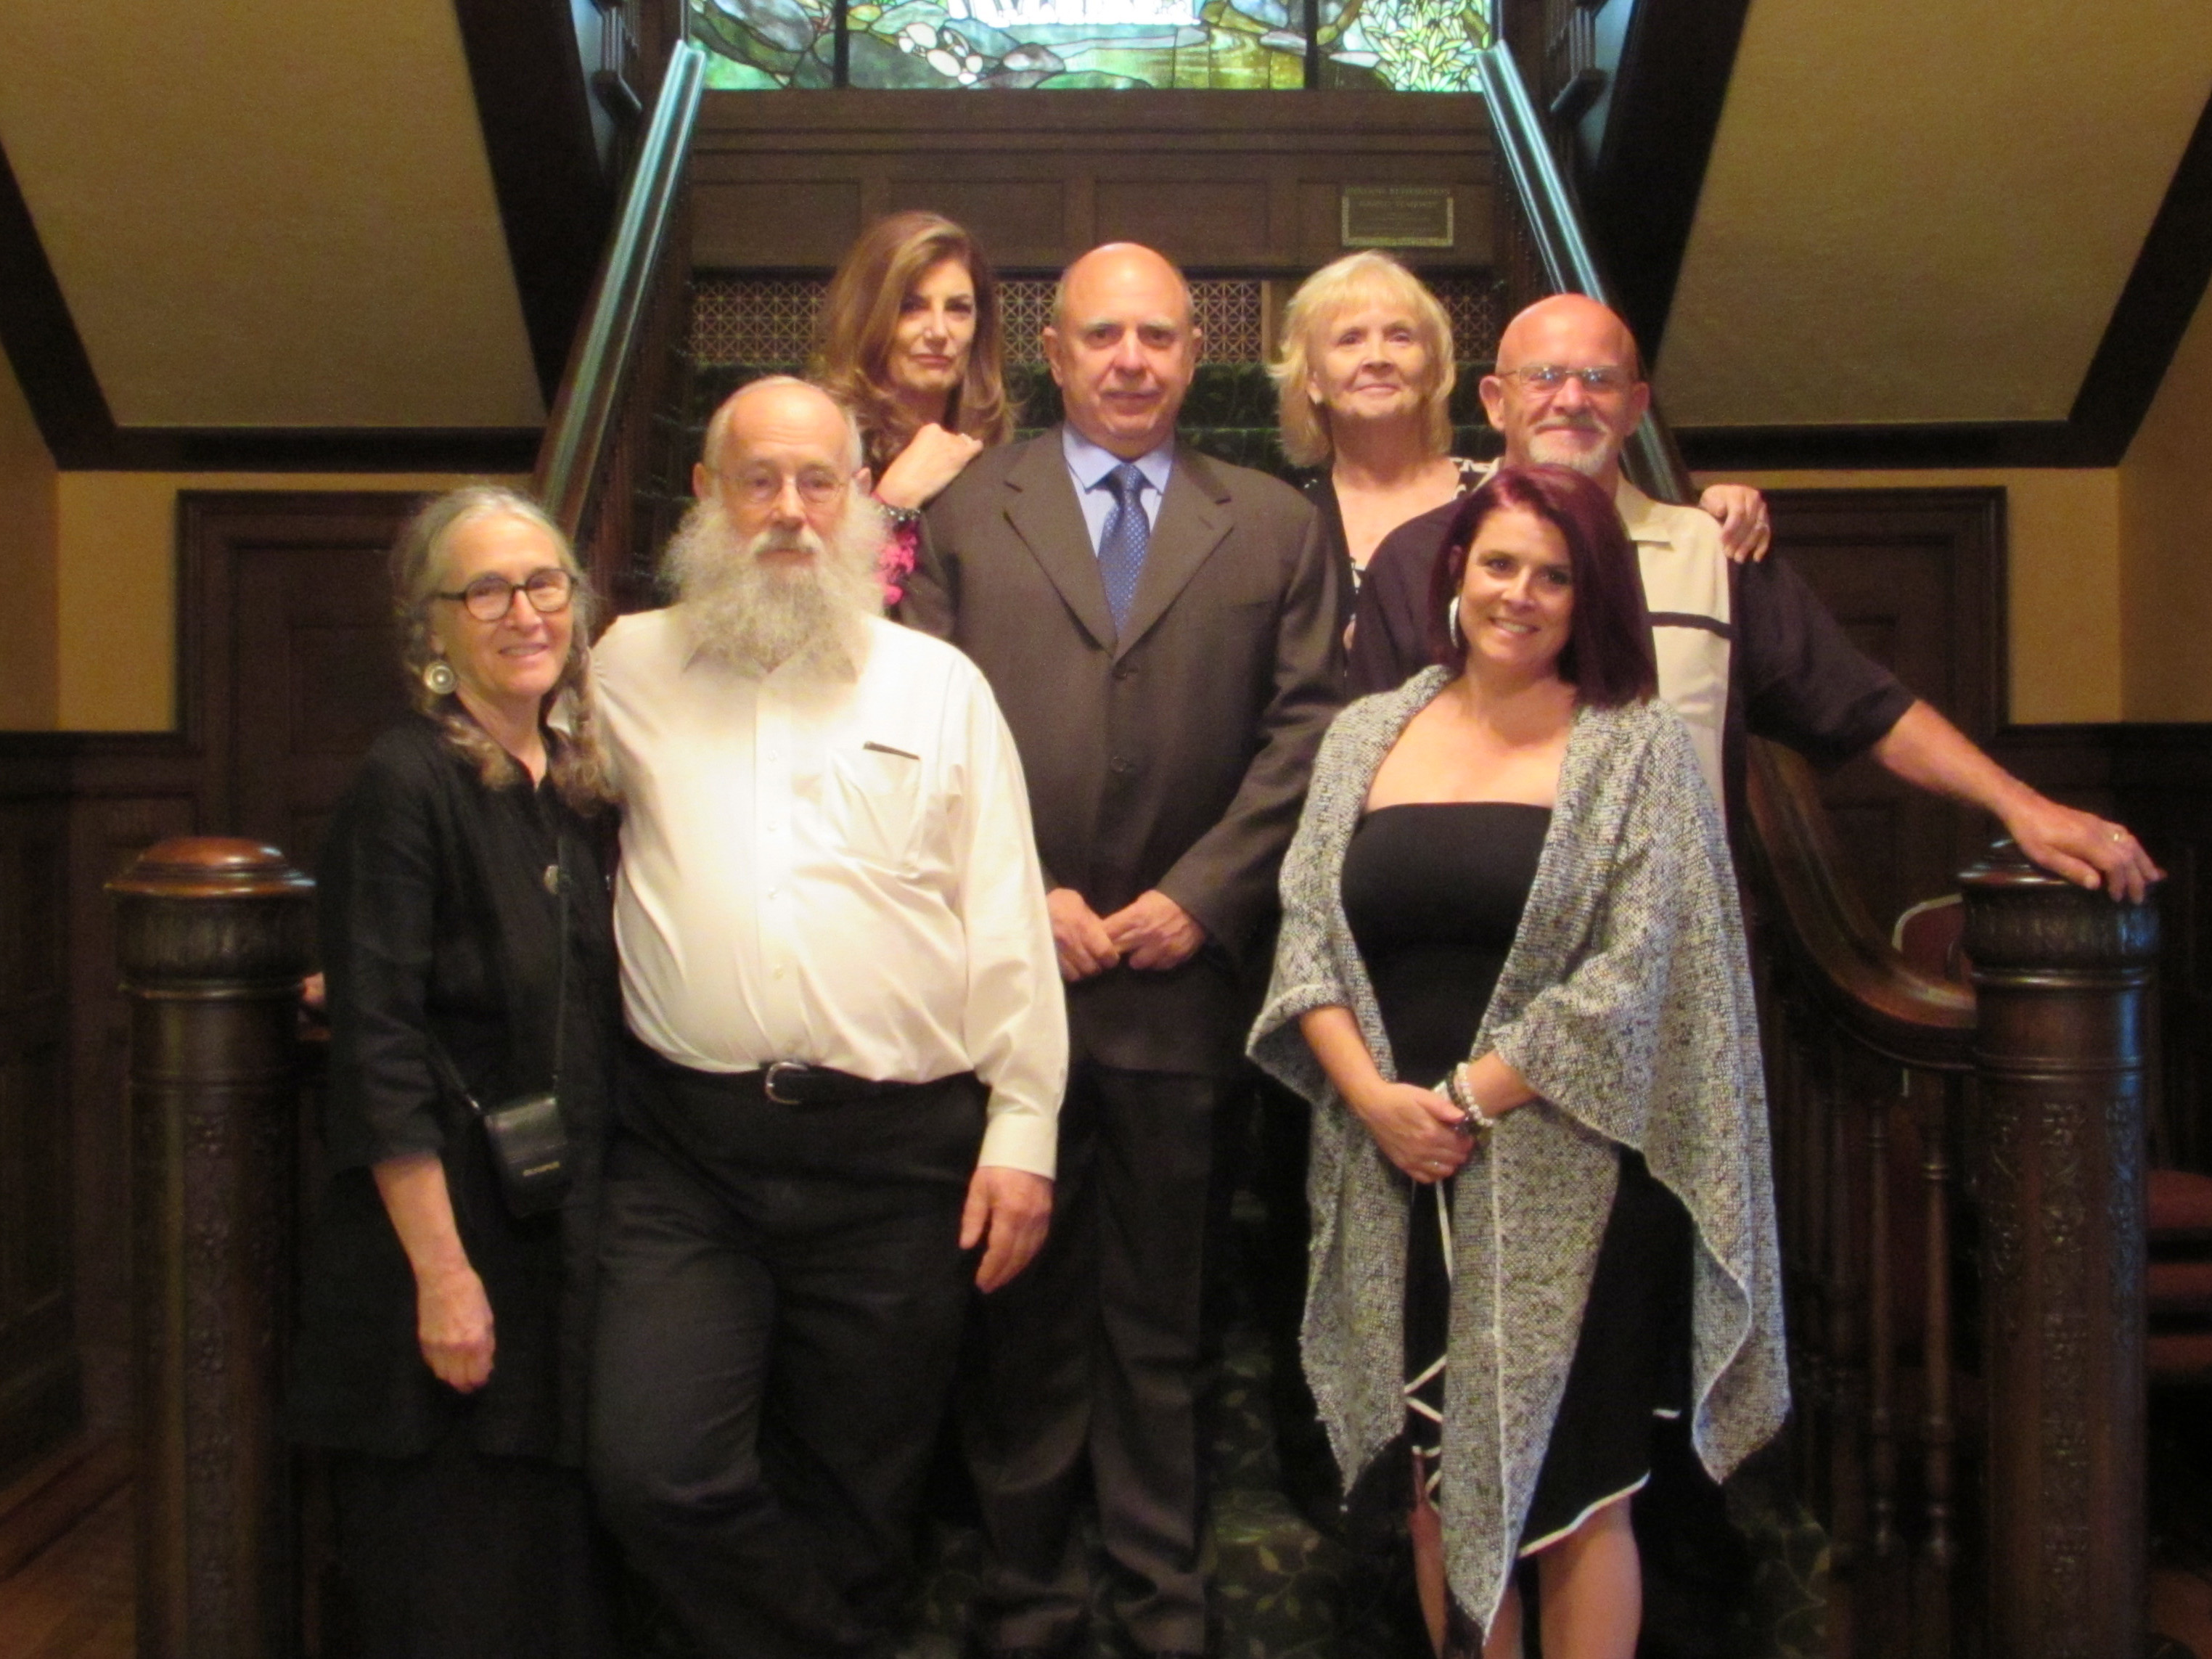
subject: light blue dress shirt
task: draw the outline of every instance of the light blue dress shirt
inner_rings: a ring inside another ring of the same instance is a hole
[[[1081,436],[1070,424],[1061,427],[1063,452],[1096,556],[1115,497],[1103,482],[1123,459]],[[1156,528],[1163,496],[1174,465],[1173,438],[1135,460],[1147,486],[1140,490],[1139,498],[1150,526]]]

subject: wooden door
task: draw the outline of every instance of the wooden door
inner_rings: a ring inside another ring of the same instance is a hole
[[[386,566],[389,548],[421,496],[404,492],[189,492],[180,497],[180,535],[187,588],[200,612],[182,665],[187,723],[206,751],[209,832],[246,836],[280,848],[296,867],[312,873],[325,824],[370,741],[409,706],[399,671]]]
[[[1992,489],[1775,491],[1770,497],[1778,556],[1789,560],[1835,614],[1856,644],[1985,747],[2006,720],[2003,605],[2004,492]],[[1983,815],[1900,783],[1870,757],[1862,757],[1825,779],[1822,797],[1837,822],[1852,877],[1875,921],[1887,928],[1911,903],[1956,890],[1955,872],[1981,852],[1995,826]]]

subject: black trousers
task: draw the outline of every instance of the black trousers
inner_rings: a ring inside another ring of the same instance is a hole
[[[956,1360],[969,1281],[957,1225],[983,1129],[985,1091],[971,1075],[944,1079],[888,1098],[823,1107],[781,1107],[727,1079],[675,1067],[630,1043],[624,1050],[623,1121],[607,1169],[589,1466],[606,1522],[677,1621],[707,1654],[769,1659],[889,1653],[911,1574],[913,1516]]]
[[[471,1424],[464,1418],[421,1455],[398,1459],[336,1450],[326,1455],[341,1579],[332,1623],[351,1633],[337,1644],[364,1659],[610,1659],[615,1651],[604,1547],[591,1522],[581,1472],[539,1459],[482,1453],[473,1445]]]
[[[1078,1061],[1061,1111],[1054,1221],[1047,1243],[1024,1276],[982,1301],[962,1376],[962,1429],[990,1547],[977,1634],[988,1647],[1053,1646],[1073,1638],[1087,1620],[1086,1565],[1081,1557],[1077,1512],[1087,1474],[1095,1490],[1104,1547],[1116,1570],[1119,1618],[1140,1648],[1199,1651],[1206,1645],[1204,1586],[1199,1560],[1201,1494],[1197,1401],[1209,1184],[1215,1160],[1215,1133],[1231,1082],[1200,1076],[1123,1072]]]

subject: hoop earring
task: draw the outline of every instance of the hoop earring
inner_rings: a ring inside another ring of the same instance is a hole
[[[1464,656],[1466,650],[1466,643],[1462,636],[1459,623],[1460,599],[1456,595],[1449,601],[1447,611],[1448,635],[1455,651]]]
[[[442,657],[434,659],[424,665],[419,672],[422,684],[434,696],[443,697],[453,694],[458,684],[457,674],[450,664]]]

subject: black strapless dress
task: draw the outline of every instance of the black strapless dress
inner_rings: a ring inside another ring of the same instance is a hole
[[[1552,817],[1548,809],[1516,803],[1408,803],[1370,812],[1353,833],[1341,879],[1346,915],[1373,986],[1400,1079],[1431,1085],[1467,1057],[1517,929]],[[1599,1255],[1568,1382],[1519,1547],[1525,1555],[1556,1540],[1598,1507],[1640,1486],[1650,1477],[1651,1418],[1678,1413],[1686,1398],[1690,1224],[1678,1200],[1650,1175],[1639,1153],[1622,1147],[1619,1184]],[[1450,1230],[1451,1182],[1413,1187],[1405,1316],[1407,1443],[1420,1457],[1433,1493],[1439,1490],[1438,1443],[1446,1377],[1453,1249]],[[1408,1459],[1394,1449],[1377,1467],[1387,1491],[1411,1495],[1400,1474]]]

